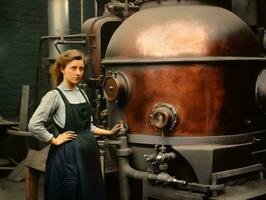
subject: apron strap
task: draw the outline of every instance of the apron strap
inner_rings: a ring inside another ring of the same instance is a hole
[[[83,96],[85,100],[89,105],[90,103],[87,96],[85,94],[83,90],[78,86],[77,86],[79,90]]]
[[[65,104],[68,103],[69,105],[69,102],[63,93],[59,88],[56,88],[56,89],[59,93],[63,100]]]

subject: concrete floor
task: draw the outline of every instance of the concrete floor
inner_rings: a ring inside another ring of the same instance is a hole
[[[3,175],[0,178],[0,200],[25,200],[25,183],[24,181],[18,182],[11,181],[6,178],[8,177],[2,174]],[[42,175],[39,181],[39,183],[38,200],[43,200],[43,187],[44,180]]]
[[[25,200],[25,184],[24,180],[19,182],[11,181],[8,178],[11,172],[0,170],[0,200]],[[106,200],[119,200],[119,193],[118,178],[116,173],[112,174],[106,175],[105,180],[106,185],[109,185],[106,189]],[[38,200],[43,200],[44,198],[44,175],[43,173],[40,177],[39,181],[38,190]]]

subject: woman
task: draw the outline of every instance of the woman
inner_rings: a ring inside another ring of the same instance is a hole
[[[68,50],[59,56],[55,63],[55,69],[58,87],[54,90],[49,91],[43,98],[40,104],[33,115],[29,123],[29,131],[33,133],[35,137],[44,142],[50,142],[51,146],[46,163],[45,184],[45,200],[89,200],[100,200],[104,199],[104,188],[99,159],[99,154],[96,141],[93,134],[106,135],[111,135],[118,131],[121,127],[117,124],[112,130],[107,130],[99,128],[91,124],[91,108],[86,94],[77,86],[83,75],[85,62],[80,52],[76,50]],[[45,127],[47,121],[50,116],[60,134],[50,133]]]

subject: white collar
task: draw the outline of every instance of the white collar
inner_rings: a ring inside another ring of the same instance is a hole
[[[71,89],[66,87],[63,83],[62,81],[58,86],[58,88],[59,88],[65,91],[79,91],[78,87],[76,86],[74,90]]]

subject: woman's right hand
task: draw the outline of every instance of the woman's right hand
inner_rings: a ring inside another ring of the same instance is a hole
[[[53,145],[60,145],[68,141],[74,140],[77,136],[74,131],[66,131],[66,132],[59,134],[56,138],[52,138],[51,143]]]

